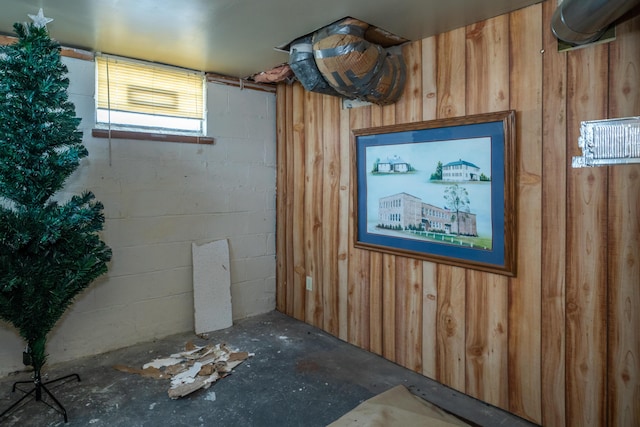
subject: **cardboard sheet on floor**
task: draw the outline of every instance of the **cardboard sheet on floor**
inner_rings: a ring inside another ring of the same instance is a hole
[[[434,427],[471,426],[465,422],[434,405],[412,394],[406,387],[399,385],[364,402],[328,426],[329,427],[371,427],[375,426],[384,427],[427,426]]]

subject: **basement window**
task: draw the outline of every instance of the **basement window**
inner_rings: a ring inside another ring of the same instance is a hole
[[[204,102],[206,94],[205,75],[200,72],[110,56],[102,55],[96,57],[96,126],[100,131],[108,130],[201,136],[205,135],[206,127]]]

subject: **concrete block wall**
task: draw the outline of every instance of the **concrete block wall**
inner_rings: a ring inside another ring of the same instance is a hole
[[[94,62],[77,59],[63,58],[69,69],[70,99],[76,106],[89,155],[68,182],[61,199],[89,188],[105,206],[106,221],[103,238],[113,251],[109,272],[95,282],[77,298],[49,336],[48,344],[49,364],[94,354],[194,329],[191,245],[222,239],[229,241],[233,319],[240,319],[275,309],[275,195],[276,159],[275,94],[208,83],[207,135],[215,138],[215,145],[203,145],[163,142],[95,139],[90,135],[94,124]],[[23,368],[21,355],[24,343],[11,325],[0,321],[0,377]]]

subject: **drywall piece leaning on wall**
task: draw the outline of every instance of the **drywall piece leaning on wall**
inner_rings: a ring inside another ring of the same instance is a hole
[[[227,240],[219,240],[201,245],[192,243],[194,308],[195,316],[195,334],[200,334],[226,328],[232,326],[232,315],[229,249]]]
[[[590,166],[597,166],[636,163],[640,163],[640,117],[622,118],[581,122],[580,135],[578,144],[582,151],[582,156],[573,157],[572,164],[574,168]]]
[[[357,99],[381,105],[392,104],[400,98],[404,88],[406,77],[406,66],[399,46],[384,47],[367,39],[367,31],[371,25],[353,18],[346,18],[316,31],[313,35],[299,38],[290,45],[290,66],[306,90],[332,95],[341,96],[348,99]]]

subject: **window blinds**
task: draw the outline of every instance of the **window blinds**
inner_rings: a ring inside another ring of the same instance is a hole
[[[96,56],[98,79],[97,108],[106,110],[195,119],[203,120],[204,75],[198,72],[106,56]]]

